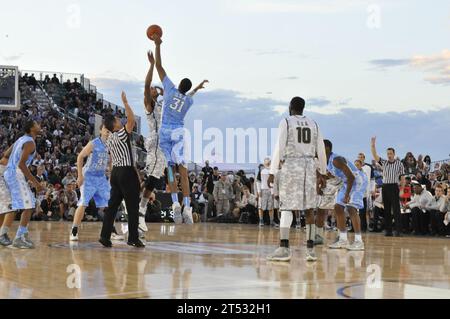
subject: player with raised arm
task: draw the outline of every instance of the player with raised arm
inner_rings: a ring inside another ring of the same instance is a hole
[[[189,92],[192,86],[192,82],[187,78],[182,79],[177,88],[167,75],[165,70],[162,65],[160,48],[162,41],[158,34],[154,34],[153,37],[156,47],[155,51],[156,67],[159,77],[163,83],[164,93],[163,111],[161,127],[159,133],[159,144],[165,156],[168,163],[168,177],[173,205],[174,217],[175,223],[182,223],[183,219],[188,224],[193,224],[192,209],[190,206],[190,193],[187,166],[184,156],[184,119],[191,106],[193,105],[193,95],[199,90],[204,88],[204,84],[209,82],[206,80],[202,81],[193,91]],[[178,201],[177,183],[175,177],[177,167],[180,175],[184,209],[181,216],[181,207]]]

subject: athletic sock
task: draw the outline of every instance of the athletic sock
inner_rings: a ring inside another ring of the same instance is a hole
[[[183,198],[183,205],[186,207],[190,207],[190,197],[188,196],[184,197]]]
[[[316,235],[318,235],[323,238],[324,236],[324,227],[319,227],[317,226],[315,227]]]
[[[339,231],[339,239],[342,241],[347,241],[347,232],[345,231]]]
[[[142,197],[142,198],[139,205],[139,212],[144,215],[146,214],[148,202],[149,202],[149,199],[143,196]]]
[[[174,203],[178,202],[178,194],[176,193],[171,193],[172,202]]]
[[[360,242],[362,242],[362,237],[361,233],[355,233],[355,241]]]
[[[315,239],[315,225],[313,224],[307,224],[306,227],[306,237],[307,241],[311,240],[314,241]]]
[[[2,236],[8,233],[9,229],[9,227],[7,226],[2,226],[0,229],[0,236]]]
[[[274,216],[271,216],[270,219],[270,223],[272,224],[274,220]]]
[[[20,224],[16,234],[16,238],[20,238],[23,235],[28,232],[28,230],[26,226],[20,226]]]

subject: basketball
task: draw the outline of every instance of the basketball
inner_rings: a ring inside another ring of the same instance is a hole
[[[163,34],[162,29],[160,26],[156,25],[152,25],[147,28],[147,36],[150,40],[154,41],[153,40],[152,36],[155,34],[158,34],[161,38]]]

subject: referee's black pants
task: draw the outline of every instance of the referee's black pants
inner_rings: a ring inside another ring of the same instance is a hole
[[[138,230],[140,191],[139,179],[136,171],[134,167],[115,167],[112,169],[110,181],[111,187],[110,198],[107,209],[105,211],[101,233],[101,238],[110,240],[115,218],[119,207],[124,199],[128,215],[128,229],[129,233],[128,240],[130,242],[135,242],[139,239]]]
[[[398,184],[382,184],[382,196],[384,208],[385,215],[384,219],[385,231],[388,232],[392,232],[392,211],[395,223],[395,228],[397,232],[401,233],[402,228],[401,219],[400,206],[399,189]]]

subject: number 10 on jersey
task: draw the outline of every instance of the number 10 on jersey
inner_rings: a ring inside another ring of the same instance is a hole
[[[298,143],[309,144],[311,143],[311,129],[308,127],[297,127],[298,139]]]

